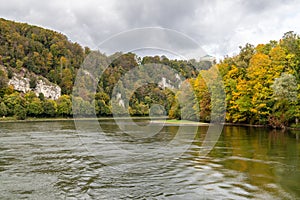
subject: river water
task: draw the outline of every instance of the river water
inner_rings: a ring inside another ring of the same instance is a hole
[[[199,154],[208,128],[204,126],[199,127],[194,137],[177,142],[175,148],[171,148],[168,152],[168,145],[178,133],[179,127],[175,125],[170,125],[162,127],[159,133],[145,137],[135,137],[130,134],[130,124],[126,127],[127,133],[124,133],[112,119],[100,122],[101,130],[96,134],[105,136],[105,140],[101,140],[91,133],[89,121],[81,122],[86,125],[86,129],[77,131],[73,121],[35,122],[6,122],[0,123],[0,199],[266,199],[300,199],[300,142],[292,132],[284,132],[260,128],[225,126],[212,151],[205,156]],[[186,134],[189,134],[190,127],[186,127]],[[185,144],[189,144],[187,149]]]

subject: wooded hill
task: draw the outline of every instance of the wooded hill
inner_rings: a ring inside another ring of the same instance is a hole
[[[77,43],[70,42],[67,37],[60,33],[31,25],[0,19],[0,63],[2,67],[0,71],[0,116],[15,116],[21,120],[28,116],[41,117],[71,116],[73,112],[80,113],[84,116],[92,116],[94,106],[98,116],[110,116],[112,112],[111,100],[114,88],[118,85],[118,81],[132,69],[141,69],[149,64],[162,65],[168,66],[177,72],[188,83],[192,85],[193,95],[185,94],[182,90],[177,92],[155,84],[149,84],[138,89],[124,102],[129,104],[128,112],[132,115],[148,115],[152,105],[157,104],[162,106],[170,118],[180,118],[207,121],[211,121],[211,112],[214,102],[218,101],[202,76],[209,75],[213,81],[218,82],[213,70],[217,67],[224,87],[226,106],[226,122],[270,125],[274,127],[299,126],[297,123],[300,116],[299,94],[300,86],[300,36],[292,32],[285,33],[280,40],[254,46],[250,44],[241,47],[238,55],[225,58],[211,68],[211,62],[198,62],[194,60],[187,61],[183,60],[171,60],[164,56],[147,56],[141,59],[133,53],[123,53],[117,52],[113,55],[107,56],[98,52],[105,59],[110,60],[110,65],[104,72],[99,80],[96,93],[85,93],[77,97],[72,96],[74,82],[79,69],[86,56],[93,52],[87,47],[82,47]],[[63,95],[56,101],[44,98],[42,94],[38,96],[31,92],[24,94],[15,90],[7,84],[12,75],[25,68],[31,73],[42,76],[61,87]],[[120,90],[121,98],[131,91],[123,85]],[[78,110],[72,111],[72,101],[78,103]],[[166,74],[166,82],[171,84],[174,80]],[[183,106],[178,103],[183,96],[186,101]],[[142,74],[136,74],[137,78]]]
[[[72,115],[72,96],[73,86],[77,72],[86,57],[92,51],[87,47],[82,47],[77,43],[70,42],[67,37],[61,33],[24,23],[19,23],[3,19],[0,19],[0,66],[0,75],[1,79],[0,86],[0,101],[1,99],[0,112],[0,116],[17,116],[17,118],[23,119],[27,116],[36,117],[44,117],[67,116]],[[119,79],[130,70],[144,64],[152,63],[168,65],[186,78],[196,77],[198,73],[193,64],[189,62],[180,60],[170,60],[164,56],[160,57],[159,56],[139,58],[138,56],[132,53],[126,53],[116,52],[114,55],[108,56],[102,54],[105,58],[111,60],[109,67],[106,69],[98,84],[97,94],[85,94],[79,99],[82,115],[87,116],[91,115],[91,108],[96,104],[97,116],[108,116],[112,114],[111,109],[110,100],[113,88]],[[22,71],[29,72],[24,76],[30,79],[30,85],[34,87],[36,79],[35,75],[45,77],[51,82],[60,86],[62,90],[62,96],[56,101],[44,98],[42,94],[38,97],[32,92],[26,94],[16,91],[10,86],[8,86],[8,80],[12,78],[13,74]],[[175,96],[165,90],[154,85],[149,85],[135,93],[130,102],[130,114],[135,115],[148,115],[149,111],[148,106],[152,103],[158,103],[163,105],[170,104],[165,102],[166,98],[166,94]],[[191,61],[203,69],[207,69],[211,66],[211,62],[196,62],[195,60]],[[151,100],[145,101],[146,95],[151,96]]]

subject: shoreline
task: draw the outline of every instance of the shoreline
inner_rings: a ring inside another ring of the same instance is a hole
[[[13,117],[8,117],[6,118],[0,118],[0,123],[16,123],[37,122],[44,122],[73,121],[77,120],[82,121],[99,120],[98,121],[112,120],[114,117],[104,117],[94,118],[84,117],[80,118],[72,117],[50,118],[28,118],[24,120],[18,120]],[[155,120],[151,122],[154,124],[178,125],[188,126],[190,125],[193,126],[209,126],[210,124],[211,123],[203,122],[199,122],[186,120],[182,120],[168,119],[164,121],[165,117],[158,117],[152,118],[145,116],[146,117],[140,116],[136,116],[132,117],[115,117],[116,118],[115,119],[119,119],[130,120],[128,119],[137,120],[149,119]],[[272,128],[266,125],[258,125],[246,124],[230,123],[224,122],[226,123],[221,123],[225,126],[237,126],[246,127],[263,128],[267,128],[272,129]],[[287,130],[293,130],[300,131],[300,128],[288,127],[284,128]],[[280,130],[284,130],[282,129],[277,129]]]
[[[0,118],[0,123],[10,122],[8,123],[18,122],[16,123],[23,122],[46,122],[65,121],[73,121],[77,120],[82,121],[86,121],[95,120],[102,121],[116,119],[122,119],[126,120],[133,119],[131,120],[147,119],[152,119],[149,117],[134,116],[136,117],[101,117],[97,118],[93,117],[68,117],[50,118],[28,118],[24,120],[18,120],[12,117],[2,118]],[[165,119],[164,117],[153,117],[155,118],[151,118],[155,120]]]

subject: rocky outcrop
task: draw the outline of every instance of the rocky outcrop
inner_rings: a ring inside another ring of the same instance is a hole
[[[165,77],[162,77],[162,79],[158,84],[160,87],[165,88],[169,88],[174,89],[174,87],[171,83],[171,81],[166,79]]]
[[[180,87],[182,83],[182,81],[179,74],[175,74],[175,79],[173,79],[173,81],[170,80],[165,77],[162,77],[161,81],[157,83],[159,84],[158,85],[162,88],[170,88],[168,89],[180,88]]]
[[[25,93],[29,92],[30,90],[31,92],[30,85],[30,80],[27,78],[25,78],[19,75],[15,74],[14,75],[10,80],[9,79],[8,85],[12,85],[13,86],[15,90]]]
[[[123,101],[121,93],[117,93],[116,98],[118,102],[118,105],[124,108],[125,108],[124,99]]]
[[[61,95],[61,88],[57,85],[52,83],[45,78],[40,76],[35,75],[31,75],[34,76],[36,80],[36,84],[35,88],[30,88],[30,79],[25,77],[24,76],[25,73],[14,73],[12,78],[9,80],[8,84],[13,86],[15,90],[25,93],[32,91],[38,96],[41,92],[46,98],[48,98],[55,100],[58,99]]]
[[[61,89],[58,85],[44,81],[45,80],[38,80],[37,82],[36,89],[35,87],[34,91],[38,97],[39,93],[43,93],[46,98],[50,98],[55,100],[59,98],[61,95]]]

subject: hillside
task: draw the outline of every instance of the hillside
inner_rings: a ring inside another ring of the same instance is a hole
[[[3,19],[0,19],[0,65],[3,65],[8,68],[8,74],[12,74],[11,71],[16,72],[20,71],[22,68],[26,68],[30,72],[40,75],[59,85],[62,89],[62,94],[70,94],[74,77],[84,58],[89,51],[88,47],[84,50],[79,44],[70,42],[63,34],[50,30],[35,26],[29,25],[25,23],[19,23]]]
[[[7,20],[0,18],[0,91],[1,109],[0,116],[15,116],[22,115],[18,118],[24,118],[27,116],[37,117],[68,116],[72,115],[72,97],[73,86],[77,72],[86,56],[92,51],[87,47],[83,48],[77,43],[70,42],[66,36],[57,32],[39,27]],[[116,52],[115,54],[108,57],[102,54],[103,59],[109,60],[110,65],[104,72],[98,84],[97,94],[92,94],[86,93],[82,94],[78,100],[81,106],[79,112],[86,116],[91,115],[91,107],[96,106],[96,111],[98,116],[104,116],[111,115],[111,109],[110,100],[113,90],[119,79],[129,71],[141,65],[145,65],[153,63],[157,65],[166,65],[177,71],[183,77],[188,78],[197,77],[199,69],[207,69],[211,66],[211,62],[207,61],[199,62],[195,60],[189,62],[181,60],[170,60],[162,55],[162,57],[156,56],[152,57],[148,56],[141,58],[132,53],[125,53]],[[157,103],[167,106],[167,112],[171,107],[171,103],[174,99],[174,94],[170,93],[167,89],[159,88],[155,85],[150,85],[142,87],[131,97],[125,103],[129,103],[130,107],[130,114],[135,115],[149,115],[149,106]],[[167,85],[173,87],[168,73],[161,80],[163,88]],[[121,97],[119,101],[124,103],[125,99],[120,93]],[[123,88],[123,96],[128,90]],[[168,103],[164,102],[170,94]]]

